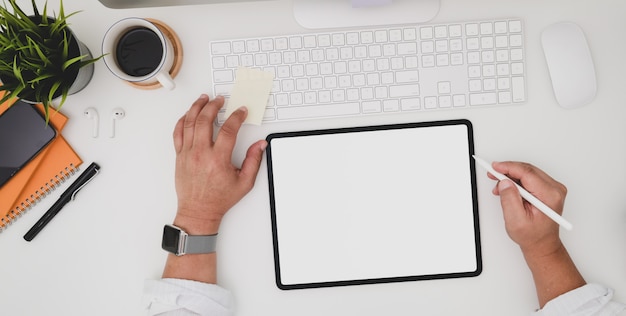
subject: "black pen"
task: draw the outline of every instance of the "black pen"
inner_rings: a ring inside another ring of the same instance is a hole
[[[75,199],[76,194],[99,173],[100,166],[94,162],[80,175],[60,197],[52,206],[23,237],[27,241],[31,241],[60,211],[67,203]]]

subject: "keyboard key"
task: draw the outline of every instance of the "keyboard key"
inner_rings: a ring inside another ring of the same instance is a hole
[[[453,98],[453,106],[456,107],[465,107],[466,105],[466,96],[464,95],[454,95]]]
[[[402,71],[396,72],[396,82],[398,83],[402,83],[417,82],[419,79],[418,71],[416,70],[414,71]]]
[[[395,112],[399,111],[399,101],[395,99],[391,99],[393,100],[384,100],[383,103],[383,111],[388,112]]]
[[[346,43],[349,45],[355,45],[359,43],[359,34],[356,32],[350,32],[346,34]]]
[[[469,36],[475,36],[479,35],[479,29],[478,24],[472,23],[470,24],[466,24],[465,29],[466,27],[466,35]]]
[[[370,44],[374,43],[374,39],[373,32],[369,31],[364,31],[366,32],[361,32],[360,37],[361,40],[359,41],[363,44]]]
[[[470,94],[470,105],[474,106],[475,105],[491,105],[496,104],[496,93],[482,93],[478,94]]]
[[[512,33],[519,33],[523,30],[522,29],[521,21],[509,21],[509,31]]]
[[[480,34],[483,35],[489,35],[493,34],[493,24],[489,22],[485,22],[480,24]]]
[[[276,95],[276,104],[279,106],[285,106],[289,104],[289,98],[288,94],[282,93]]]
[[[320,103],[330,103],[332,99],[332,95],[330,91],[326,90],[325,90],[318,92],[318,98]]]
[[[429,109],[433,109],[437,108],[437,97],[425,97],[424,100],[424,108]]]
[[[215,84],[214,87],[215,95],[219,95],[226,96],[230,95],[230,93],[234,85],[235,84]]]
[[[274,44],[273,40],[269,39],[262,39],[261,42],[261,51],[268,52],[268,51],[272,51],[274,48]]]
[[[469,91],[472,92],[478,92],[482,91],[482,80],[478,79],[472,79],[474,80],[469,80]]]
[[[394,83],[394,79],[395,75],[393,72],[385,72],[381,74],[381,80],[382,84],[390,84]]]
[[[446,40],[439,40],[435,42],[435,51],[438,52],[447,52],[448,50],[448,41]]]
[[[446,54],[440,54],[436,56],[436,63],[438,67],[444,66],[448,66],[449,64],[449,56]]]
[[[250,40],[246,41],[246,47],[247,47],[246,51],[249,52],[259,52],[260,50],[260,46],[259,41],[255,39],[256,40]]]
[[[420,30],[420,37],[422,40],[431,39],[433,38],[433,28],[431,27],[421,27]]]
[[[376,44],[377,43],[386,43],[388,40],[388,36],[387,31],[383,30],[379,30],[379,31],[374,32],[374,36]]]
[[[401,109],[404,111],[420,110],[420,99],[418,98],[407,98],[401,100]]]
[[[432,41],[423,41],[421,44],[422,53],[433,53],[435,49],[434,42]]]
[[[376,87],[375,88],[375,98],[383,100],[388,98],[388,88],[384,86],[378,86]]]
[[[464,64],[463,55],[462,53],[456,53],[450,55],[450,64],[453,65],[460,65]]]
[[[297,92],[299,93],[294,93],[290,94],[290,104],[293,105],[299,105],[303,104],[303,97],[302,93],[301,93]]]
[[[513,77],[511,80],[511,86],[512,98],[514,102],[524,102],[526,98],[525,93],[525,82],[523,77]]]
[[[462,51],[463,49],[463,41],[460,39],[454,39],[450,40],[450,50],[453,51]]]
[[[316,104],[317,102],[317,93],[310,91],[304,93],[304,103],[307,104]]]
[[[233,53],[238,54],[245,53],[246,51],[246,45],[244,41],[234,41],[232,44]]]
[[[451,91],[451,83],[448,81],[444,81],[446,82],[439,82],[438,85],[438,93],[441,94],[449,94]]]
[[[362,102],[362,112],[367,114],[368,113],[377,113],[382,111],[381,102],[379,101],[368,101],[366,102]]]
[[[218,83],[231,82],[234,80],[233,76],[233,72],[230,70],[223,70],[221,71],[217,71],[213,72],[213,77],[214,83]]]
[[[414,28],[406,28],[403,30],[404,40],[407,41],[413,41],[417,39],[416,34],[416,29]]]
[[[367,88],[361,88],[361,99],[364,100],[369,100],[374,99],[374,92],[373,88],[369,87],[365,87]]]
[[[289,48],[292,49],[299,49],[303,47],[303,41],[302,37],[290,37],[289,40]]]
[[[315,36],[311,35],[308,36],[304,36],[303,39],[304,44],[303,42],[305,48],[313,48],[317,46]]]
[[[510,45],[512,47],[518,47],[522,46],[522,39],[521,35],[511,35],[509,39]]]
[[[508,27],[507,22],[504,21],[494,22],[494,30],[496,34],[504,34],[508,32]]]
[[[356,101],[360,99],[360,96],[359,89],[353,88],[346,90],[346,96],[348,101]]]
[[[452,107],[452,97],[448,95],[446,96],[440,96],[439,99],[439,106],[442,108],[448,108]]]
[[[434,32],[435,38],[446,38],[448,37],[448,33],[447,26],[437,26],[434,28]]]
[[[435,56],[431,55],[425,55],[423,56],[422,57],[422,67],[426,68],[435,66]]]
[[[450,37],[461,37],[462,35],[462,26],[458,24],[453,25],[449,26],[449,31]]]
[[[332,44],[334,46],[341,46],[345,45],[345,37],[343,33],[336,33],[331,36]]]
[[[231,52],[231,47],[230,43],[226,42],[222,42],[220,43],[213,43],[211,46],[211,53],[214,55],[221,55],[230,54]]]
[[[522,63],[517,62],[511,64],[511,74],[516,75],[520,75],[524,73],[524,67]]]
[[[511,103],[512,99],[511,94],[511,92],[509,91],[498,92],[498,102],[502,104],[503,103]]]
[[[287,38],[284,38],[280,37],[282,38],[277,38],[275,41],[275,48],[278,50],[287,50],[289,46],[288,47],[288,42]]]
[[[523,58],[523,54],[522,49],[511,49],[510,54],[510,59],[513,61],[521,61]]]
[[[318,35],[318,46],[321,47],[330,47],[331,45],[331,40],[330,35],[326,34],[324,35]]]
[[[223,56],[219,56],[217,57],[213,57],[213,61],[212,63],[213,69],[222,69],[226,67],[226,60]]]
[[[399,29],[394,29],[389,31],[389,40],[392,42],[397,42],[402,41],[402,31]]]
[[[346,91],[342,89],[332,90],[332,101],[335,102],[344,102],[346,99],[345,92]]]
[[[406,97],[419,96],[420,94],[419,84],[411,84],[409,85],[404,85],[390,86],[389,89],[389,93],[390,97],[394,98],[399,97]]]
[[[417,54],[417,44],[415,43],[399,43],[397,47],[397,51],[399,55],[404,55],[409,54],[413,55]]]

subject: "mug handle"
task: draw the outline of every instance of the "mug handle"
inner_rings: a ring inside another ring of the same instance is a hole
[[[162,72],[157,73],[155,77],[162,86],[169,90],[173,90],[175,87],[175,83],[169,73],[165,71],[160,71]]]

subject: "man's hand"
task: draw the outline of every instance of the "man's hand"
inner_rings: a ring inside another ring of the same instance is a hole
[[[512,240],[520,246],[527,264],[533,275],[539,303],[542,308],[549,301],[563,294],[586,284],[562,243],[559,236],[559,225],[553,221],[521,197],[517,188],[510,180],[503,180],[494,188],[493,193],[500,196],[507,232]],[[493,168],[517,182],[528,191],[559,214],[562,214],[567,190],[565,186],[555,180],[539,169],[527,163],[513,162],[498,162],[493,164]],[[490,174],[490,178],[497,180]]]
[[[267,145],[266,140],[261,140],[250,146],[241,168],[232,165],[232,155],[238,132],[247,115],[247,110],[243,108],[238,109],[225,121],[214,142],[213,138],[214,128],[213,124],[218,112],[224,103],[223,97],[218,97],[210,101],[207,95],[203,95],[193,103],[189,110],[177,123],[173,134],[176,153],[176,173],[175,177],[178,200],[178,210],[174,224],[186,230],[191,234],[216,234],[224,214],[252,189],[261,163],[263,151]]]
[[[559,235],[559,226],[531,204],[523,200],[514,184],[509,180],[499,182],[492,192],[500,197],[507,231],[512,240],[519,244],[523,252],[552,252],[561,246]],[[493,164],[495,170],[508,176],[519,184],[536,197],[558,213],[562,215],[567,190],[565,186],[552,178],[541,170],[527,163],[513,162],[497,162]]]

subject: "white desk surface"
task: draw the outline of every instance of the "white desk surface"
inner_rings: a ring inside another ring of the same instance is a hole
[[[306,31],[294,22],[291,0],[256,3],[120,10],[107,9],[96,0],[65,0],[66,11],[84,10],[70,19],[74,30],[95,55],[100,53],[101,40],[108,27],[121,18],[132,16],[158,18],[171,26],[182,39],[185,57],[175,90],[140,91],[116,79],[101,62],[97,63],[93,80],[85,90],[69,98],[62,111],[71,118],[63,133],[87,165],[94,160],[102,165],[102,174],[80,192],[76,201],[69,203],[32,243],[24,242],[22,236],[67,187],[67,183],[0,234],[0,313],[8,315],[142,315],[141,297],[144,279],[159,278],[167,255],[160,248],[162,225],[172,221],[177,206],[174,185],[174,153],[171,137],[174,124],[200,93],[210,91],[208,44],[213,39],[275,35]],[[312,121],[243,127],[234,158],[239,163],[248,145],[272,132],[306,129],[465,118],[472,120],[475,130],[476,152],[487,159],[529,161],[541,167],[570,188],[564,216],[576,226],[572,232],[562,231],[562,238],[587,281],[607,284],[616,289],[616,299],[626,303],[626,146],[624,140],[626,133],[626,36],[626,2],[619,0],[562,0],[538,1],[494,0],[441,0],[441,11],[433,22],[449,22],[521,16],[525,23],[528,103],[521,106]],[[219,283],[235,294],[237,315],[526,315],[537,307],[533,282],[517,246],[510,241],[505,231],[498,199],[490,193],[494,183],[481,174],[478,179],[481,232],[484,272],[476,278],[411,282],[291,291],[281,291],[275,286],[266,167],[264,161],[254,190],[228,213],[221,228],[219,246]],[[540,43],[540,31],[549,25],[564,20],[577,22],[586,32],[595,62],[598,81],[598,95],[592,104],[578,110],[565,110],[556,105]],[[100,138],[91,138],[92,122],[81,115],[89,105],[98,108],[101,121]],[[110,111],[117,106],[126,109],[127,116],[117,124],[117,137],[110,140]],[[57,0],[50,0],[50,8],[57,8]]]

